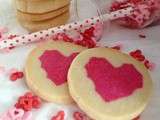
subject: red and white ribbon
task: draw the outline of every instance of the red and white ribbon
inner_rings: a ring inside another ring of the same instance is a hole
[[[16,37],[11,40],[7,39],[2,41],[0,41],[0,50],[11,47],[14,47],[28,44],[34,42],[40,41],[41,40],[45,40],[52,37],[53,36],[59,33],[60,33],[72,30],[78,30],[84,27],[92,26],[96,24],[97,22],[106,21],[113,20],[117,19],[121,17],[124,17],[129,14],[133,11],[133,8],[129,7],[129,8],[124,9],[112,12],[113,13],[108,14],[104,14],[104,15],[87,19],[86,19],[82,21],[71,23],[57,27],[52,28],[50,29],[37,32],[29,34]]]

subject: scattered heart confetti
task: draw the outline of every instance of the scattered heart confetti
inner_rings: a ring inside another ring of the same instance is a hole
[[[13,81],[15,81],[19,79],[22,79],[24,77],[24,73],[19,71],[15,71],[17,72],[13,72],[10,76],[10,80]]]
[[[138,50],[131,51],[129,54],[134,58],[139,61],[143,63],[147,69],[152,70],[154,70],[155,66],[155,63],[152,62],[146,59],[146,58],[140,49],[136,49]]]
[[[85,114],[81,112],[76,111],[76,112],[73,113],[73,116],[74,120],[94,120],[90,118]]]
[[[30,92],[27,92],[24,96],[20,96],[17,103],[15,105],[16,108],[23,109],[25,111],[31,111],[34,107],[36,109],[40,108],[41,104],[41,101],[39,97],[35,96]]]
[[[11,108],[5,113],[0,116],[0,120],[32,120],[32,113],[31,112],[27,112],[22,109],[19,109],[14,107],[12,108]]]

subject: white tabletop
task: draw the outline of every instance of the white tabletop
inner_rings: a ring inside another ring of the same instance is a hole
[[[160,116],[160,61],[160,52],[159,54],[160,48],[160,26],[155,26],[140,30],[135,30],[127,29],[123,27],[119,27],[115,25],[111,25],[109,29],[109,31],[105,31],[102,39],[101,42],[108,46],[110,46],[118,44],[122,44],[123,46],[123,51],[127,52],[133,50],[137,49],[141,49],[147,57],[150,60],[156,64],[156,67],[151,73],[153,79],[154,85],[154,93],[151,101],[149,105],[142,115],[142,116],[141,120],[159,120]],[[28,89],[25,84],[24,80],[20,80],[14,83],[9,80],[8,76],[0,74],[0,114],[2,113],[12,106],[13,106],[19,96],[25,93]],[[0,53],[0,66],[2,65],[6,67],[8,69],[13,68],[17,68],[21,70],[24,68],[25,61],[28,54],[32,49],[35,45],[27,45],[29,46],[25,46],[17,48],[13,50],[9,53],[4,54]],[[0,0],[0,27],[2,26],[6,26],[10,29],[9,33],[19,34],[23,34],[27,32],[22,28],[21,27],[16,20],[15,16],[15,12],[11,6],[11,1],[9,0]],[[59,110],[63,110],[67,113],[66,120],[71,120],[71,115],[72,111],[79,109],[75,106],[67,106],[59,105],[52,103],[44,103],[41,109],[33,111],[33,114],[34,120],[50,120],[51,116]],[[140,33],[146,35],[146,39],[138,37]]]

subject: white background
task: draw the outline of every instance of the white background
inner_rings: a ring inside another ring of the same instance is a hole
[[[132,50],[135,49],[139,49],[143,50],[145,55],[152,61],[156,64],[156,68],[151,73],[153,79],[154,85],[154,93],[151,102],[147,108],[142,115],[142,119],[140,120],[159,120],[160,118],[160,26],[151,27],[141,30],[132,30],[121,27],[115,26],[116,25],[111,25],[108,31],[105,32],[103,37],[100,43],[104,43],[106,45],[111,46],[119,43],[123,45],[123,51],[127,52]],[[18,97],[19,96],[23,94],[28,90],[24,82],[24,80],[20,80],[14,83],[9,81],[8,77],[5,75],[0,75],[0,114],[7,110],[10,107],[15,103]],[[19,34],[23,34],[27,32],[22,28],[21,27],[16,20],[14,10],[11,5],[11,1],[9,0],[0,0],[0,26],[5,26],[9,27],[10,33]],[[35,46],[33,45],[17,48],[11,52],[6,54],[4,54],[0,53],[0,66],[2,65],[6,67],[8,69],[13,67],[22,70],[24,66],[26,58],[28,54],[32,49]],[[50,120],[51,116],[59,110],[63,109],[67,113],[66,120],[71,120],[71,114],[73,110],[77,109],[76,107],[72,106],[66,106],[58,105],[50,103],[44,103],[41,109],[34,111],[34,120]],[[80,7],[79,6],[80,14],[81,15],[87,16],[81,12],[85,9],[81,9],[83,5],[83,8],[88,8],[89,5],[82,2]],[[146,35],[146,39],[139,38],[139,34],[144,34]],[[92,9],[87,9],[89,13],[90,11],[91,13]]]

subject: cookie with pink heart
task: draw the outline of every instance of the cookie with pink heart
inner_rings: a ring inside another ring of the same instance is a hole
[[[25,70],[26,82],[31,90],[37,95],[43,99],[50,102],[65,103],[69,103],[73,102],[72,98],[70,97],[67,82],[67,76],[70,65],[74,58],[82,51],[86,49],[85,47],[82,47],[78,45],[73,45],[75,44],[59,41],[48,41],[36,47],[29,55],[26,63]]]
[[[119,51],[108,48],[92,48],[94,49],[89,49],[82,52],[75,58],[70,67],[68,74],[68,81],[70,93],[73,98],[81,109],[85,112],[92,118],[96,120],[130,120],[134,118],[140,114],[144,109],[148,103],[152,92],[152,81],[148,71],[144,65],[128,55],[123,53]]]

